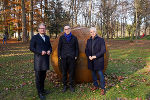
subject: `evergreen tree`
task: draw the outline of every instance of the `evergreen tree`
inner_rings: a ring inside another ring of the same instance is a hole
[[[50,35],[54,33],[55,33],[57,38],[58,33],[60,33],[65,24],[68,24],[70,19],[69,14],[64,10],[62,6],[62,2],[59,0],[54,0],[56,1],[51,1],[50,3],[50,7],[48,11],[46,11],[46,12],[48,16],[48,23],[49,21],[48,25],[48,29],[50,33]]]

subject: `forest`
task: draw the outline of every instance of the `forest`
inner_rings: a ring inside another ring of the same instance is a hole
[[[97,27],[98,31],[99,34],[103,37],[108,39],[111,38],[111,39],[118,38],[130,37],[131,41],[134,39],[136,39],[141,36],[140,35],[144,34],[146,35],[150,35],[150,0],[1,0],[0,3],[0,34],[6,34],[10,38],[13,36],[19,40],[22,40],[24,42],[28,41],[33,35],[36,31],[37,30],[37,26],[40,22],[44,22],[47,26],[47,32],[52,38],[52,36],[57,37],[57,36],[61,31],[62,33],[63,27],[64,25],[69,24],[72,28],[75,27],[89,27],[93,26]],[[14,35],[16,32],[17,36],[15,37]]]

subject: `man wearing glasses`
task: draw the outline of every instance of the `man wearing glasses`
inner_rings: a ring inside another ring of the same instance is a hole
[[[46,34],[45,36],[46,28],[46,27],[44,23],[40,23],[42,24],[39,24],[38,29],[39,34],[38,32],[38,34],[33,36],[30,42],[30,49],[34,54],[34,66],[36,81],[35,79],[36,83],[36,87],[38,92],[39,97],[41,100],[45,100],[45,96],[43,95],[49,94],[49,91],[46,91],[44,88],[44,83],[46,76],[46,71],[49,70],[49,57],[52,51],[51,42],[50,44],[50,39]]]
[[[79,52],[78,42],[77,38],[73,35],[72,36],[70,25],[69,27],[68,25],[64,27],[64,32],[65,32],[61,37],[60,35],[58,46],[58,57],[60,61],[61,59],[62,75],[63,87],[64,85],[62,92],[65,92],[67,89],[67,72],[69,72],[69,83],[70,91],[73,92],[75,91],[74,86],[75,66],[75,62],[78,56]]]

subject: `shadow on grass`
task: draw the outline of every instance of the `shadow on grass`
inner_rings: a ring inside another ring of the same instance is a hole
[[[97,90],[93,92],[89,89],[92,85],[92,83],[81,84],[77,84],[76,87],[76,92],[72,94],[69,90],[65,93],[61,92],[62,87],[62,83],[57,83],[57,81],[51,82],[53,81],[46,80],[46,85],[45,83],[46,89],[52,90],[52,93],[46,96],[48,100],[50,99],[59,100],[69,99],[74,100],[80,99],[83,100],[88,100],[93,99],[97,100],[106,99],[113,99],[122,98],[135,99],[136,97],[146,99],[148,99],[150,95],[150,78],[149,80],[150,74],[146,68],[145,69],[147,58],[149,61],[150,55],[148,51],[148,50],[140,48],[127,48],[123,49],[118,49],[110,50],[110,57],[109,64],[106,71],[105,75],[106,85],[106,93],[105,97],[100,95],[100,90]],[[1,72],[0,79],[0,99],[9,100],[15,100],[16,97],[19,100],[37,100],[38,98],[35,86],[35,81],[34,79],[35,77],[33,69],[33,55],[31,54],[27,55],[26,52],[30,52],[28,50],[28,46],[24,46],[20,47],[22,45],[16,46],[14,45],[7,50],[9,51],[4,51],[4,55],[10,53],[16,54],[20,49],[19,53],[24,53],[24,55],[17,55],[6,57],[1,57],[0,60],[2,62],[0,66],[0,74]],[[55,80],[54,77],[53,80]]]

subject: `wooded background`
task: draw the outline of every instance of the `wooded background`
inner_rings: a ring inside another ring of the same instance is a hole
[[[62,32],[63,30],[64,25],[68,24],[72,27],[87,27],[96,26],[98,30],[98,33],[103,37],[108,39],[111,38],[123,38],[129,36],[132,41],[135,36],[137,40],[137,38],[144,33],[146,35],[150,35],[150,0],[0,0],[0,32],[1,36],[5,33],[9,39],[10,38],[15,34],[13,33],[18,33],[18,40],[22,40],[23,42],[27,42],[33,35],[33,33],[37,31],[37,25],[42,22],[44,22],[47,26],[48,34],[52,37],[55,33],[55,37],[57,37],[58,33]]]

